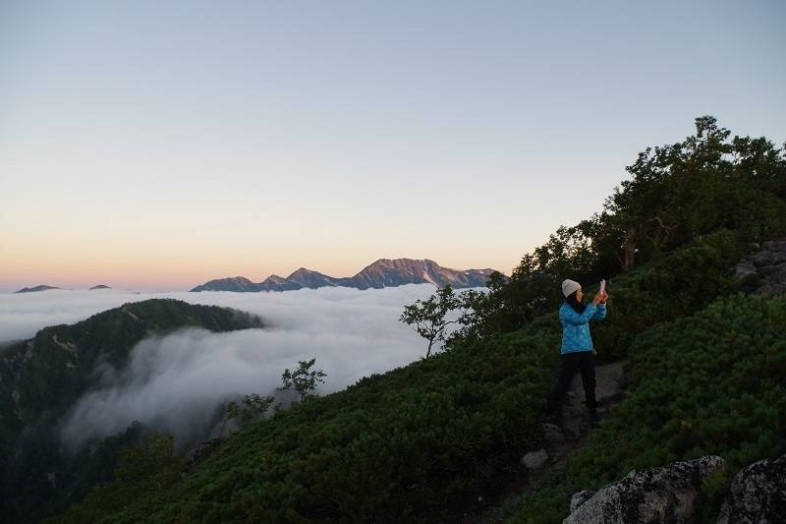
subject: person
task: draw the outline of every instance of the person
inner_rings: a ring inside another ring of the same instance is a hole
[[[597,405],[595,395],[596,384],[594,362],[595,352],[590,332],[589,322],[603,320],[606,316],[606,302],[609,296],[604,290],[595,295],[591,303],[586,305],[582,303],[583,293],[581,284],[568,278],[561,284],[564,301],[559,310],[559,317],[563,330],[558,381],[548,398],[548,413],[556,422],[561,423],[562,419],[561,403],[571,386],[573,379],[579,370],[581,374],[583,388],[592,426],[597,428],[598,422]]]

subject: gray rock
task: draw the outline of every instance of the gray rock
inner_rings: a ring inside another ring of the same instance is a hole
[[[756,267],[752,260],[746,259],[737,264],[735,272],[735,280],[743,280],[748,278],[753,275],[757,275]]]
[[[570,510],[571,514],[576,512],[580,506],[581,506],[595,495],[596,491],[587,490],[583,490],[572,495],[570,505]]]
[[[728,496],[722,507],[718,520],[718,524],[758,524],[782,522],[786,519],[786,454],[776,460],[762,460],[742,469],[733,479]]]
[[[786,240],[777,240],[763,243],[760,247],[738,263],[736,267],[735,286],[743,291],[766,295],[778,295],[786,293]]]
[[[666,467],[658,467],[639,472],[633,471],[620,481],[604,487],[567,517],[562,524],[620,524],[636,522],[657,523],[681,523],[692,522],[695,518],[702,481],[711,473],[724,466],[724,460],[716,455],[687,462],[678,462]]]
[[[786,286],[786,264],[775,267],[770,275],[770,279],[782,287]]]
[[[521,463],[529,469],[532,470],[536,470],[542,468],[548,461],[549,456],[545,449],[540,448],[540,450],[529,452],[521,459]]]

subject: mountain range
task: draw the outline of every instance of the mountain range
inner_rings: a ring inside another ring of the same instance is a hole
[[[190,290],[194,292],[211,291],[253,292],[268,291],[288,291],[306,288],[313,289],[324,287],[348,287],[361,289],[393,287],[409,284],[431,283],[439,287],[449,285],[455,288],[484,287],[490,275],[497,271],[493,269],[478,269],[458,270],[443,267],[429,259],[420,260],[405,258],[396,259],[380,259],[369,265],[352,277],[334,277],[302,267],[287,277],[272,275],[263,281],[255,283],[244,277],[223,278],[209,281]]]

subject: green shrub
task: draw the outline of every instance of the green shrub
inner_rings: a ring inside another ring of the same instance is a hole
[[[718,297],[728,294],[732,288],[733,266],[742,254],[741,244],[736,234],[730,231],[720,231],[698,239],[684,248],[664,255],[636,271],[613,280],[609,285],[610,300],[608,318],[593,328],[593,338],[603,358],[613,360],[624,357],[633,338],[646,329],[660,322],[673,320],[681,316],[700,310]]]

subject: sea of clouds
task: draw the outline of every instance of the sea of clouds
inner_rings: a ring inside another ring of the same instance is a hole
[[[278,293],[236,293],[224,292],[144,294],[130,291],[106,290],[81,291],[59,290],[20,294],[0,294],[0,341],[28,339],[45,326],[82,321],[94,314],[128,303],[155,298],[173,298],[196,304],[225,306],[262,316],[268,328],[215,334],[202,329],[187,329],[165,336],[146,339],[133,348],[129,364],[126,369],[99,368],[100,386],[84,395],[63,422],[62,434],[67,444],[78,445],[92,438],[103,437],[122,431],[136,421],[171,433],[182,442],[205,433],[219,406],[228,398],[249,393],[271,394],[281,383],[283,369],[296,370],[299,361],[317,359],[314,368],[327,374],[318,391],[323,394],[340,390],[373,373],[382,373],[423,358],[427,344],[412,328],[398,321],[405,305],[427,298],[435,292],[435,286],[425,284],[364,291],[348,288],[326,288]]]

